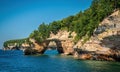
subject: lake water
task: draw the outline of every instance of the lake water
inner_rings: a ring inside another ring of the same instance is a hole
[[[23,52],[21,51],[4,51],[0,50],[0,72],[120,72],[120,62],[114,62],[98,61],[82,60],[76,60],[69,56],[61,56],[57,54],[57,51],[53,50],[54,51],[50,50],[52,51],[49,50],[45,52],[45,55],[31,56],[27,56],[23,55]]]

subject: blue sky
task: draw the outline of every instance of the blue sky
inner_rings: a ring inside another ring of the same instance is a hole
[[[60,20],[71,15],[74,15],[80,11],[84,11],[85,9],[89,8],[90,5],[92,0],[0,0],[0,48],[2,48],[2,46],[3,42],[7,40],[14,39],[24,38],[28,37],[30,33],[34,30],[38,28],[38,27],[42,22],[49,23],[55,20]]]

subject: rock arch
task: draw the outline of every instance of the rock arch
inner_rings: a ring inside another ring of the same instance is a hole
[[[44,41],[40,43],[37,43],[34,39],[30,39],[30,41],[34,44],[34,48],[28,49],[27,48],[24,52],[25,55],[38,54],[44,54],[44,53],[48,48],[49,43],[52,41],[54,41],[56,44],[57,48],[56,48],[59,54],[63,53],[66,54],[73,54],[74,53],[74,49],[73,48],[74,44],[73,41],[69,40],[65,40],[53,39],[47,39]]]
[[[63,53],[64,52],[63,49],[62,45],[61,40],[57,39],[51,39],[44,41],[46,42],[46,46],[44,47],[46,51],[47,50],[50,42],[53,41],[55,42],[57,47],[56,48],[58,52],[59,53]]]

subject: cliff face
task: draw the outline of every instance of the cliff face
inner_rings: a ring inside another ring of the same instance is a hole
[[[47,39],[56,39],[60,40],[61,44],[61,46],[63,49],[63,53],[66,54],[73,54],[74,52],[73,45],[74,47],[74,41],[73,43],[74,38],[76,35],[76,33],[74,32],[68,32],[64,30],[60,30],[60,32],[59,30],[57,34],[55,34],[51,33],[49,38]]]
[[[115,12],[106,18],[99,24],[98,28],[96,28],[93,34],[89,40],[83,44],[83,38],[80,40],[79,40],[75,45],[73,41],[76,35],[76,33],[74,32],[68,32],[64,30],[57,31],[59,32],[56,34],[51,33],[49,38],[45,39],[47,40],[41,43],[37,43],[33,40],[30,41],[33,42],[34,46],[32,53],[36,53],[35,52],[43,54],[46,49],[47,49],[50,42],[53,41],[56,43],[56,46],[59,53],[63,53],[67,55],[71,54],[74,55],[75,58],[81,59],[85,59],[100,60],[118,60],[119,62],[120,58],[120,16],[119,11],[117,11]]]
[[[120,59],[120,11],[115,11],[115,12],[106,18],[99,24],[98,28],[96,28],[93,34],[93,36],[91,36],[91,37],[83,46],[82,44],[82,40],[79,41],[75,46],[84,51],[89,51],[87,52],[92,51],[96,53],[94,54],[100,54],[98,55],[102,54],[104,56],[100,56],[103,57],[104,60],[109,60],[113,59],[112,60],[116,58],[119,59]],[[81,59],[86,57],[87,59],[87,55],[84,56],[82,55],[78,57],[82,58]],[[106,57],[105,55],[109,56],[109,59],[105,58]],[[89,52],[88,56],[89,56],[89,60],[91,57],[89,55],[91,55]],[[111,56],[115,55],[114,56],[114,57]],[[100,58],[99,56],[98,58]]]
[[[65,31],[59,31],[56,35],[52,33],[51,32],[50,37],[43,42],[41,43],[37,43],[34,39],[30,39],[30,40],[34,45],[34,47],[30,50],[31,49],[26,49],[25,52],[26,55],[30,54],[34,54],[33,51],[36,51],[36,53],[43,54],[44,53],[46,49],[48,49],[50,42],[53,42],[53,40],[56,46],[56,50],[57,49],[59,53],[62,53],[66,55],[73,54],[74,54],[74,49],[73,48],[74,44],[73,40],[76,34],[73,32],[72,33]],[[28,51],[30,52],[27,52]]]
[[[89,40],[84,43],[83,44],[84,40],[85,37],[84,37],[77,42],[75,45],[74,40],[74,39],[76,35],[76,33],[74,32],[69,32],[65,30],[60,30],[55,34],[51,33],[49,38],[48,38],[44,41],[40,43],[37,43],[34,39],[30,39],[30,40],[33,44],[33,47],[30,47],[32,46],[26,44],[22,44],[22,47],[26,48],[24,52],[25,52],[26,55],[33,54],[42,54],[44,53],[47,48],[48,50],[49,44],[50,42],[54,41],[55,44],[59,53],[63,53],[67,55],[71,54],[75,57],[79,59],[87,59],[104,60],[116,60],[120,61],[120,11],[118,11],[120,10],[116,11],[109,16],[104,19],[94,31],[93,34]]]

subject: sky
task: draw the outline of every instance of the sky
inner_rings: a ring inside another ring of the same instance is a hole
[[[7,40],[15,39],[19,39],[28,37],[31,32],[38,28],[39,25],[44,22],[47,23],[49,23],[56,20],[60,20],[71,15],[74,15],[80,12],[80,11],[84,11],[86,9],[90,7],[92,0],[0,0],[0,48],[4,47],[3,46],[3,42]]]

